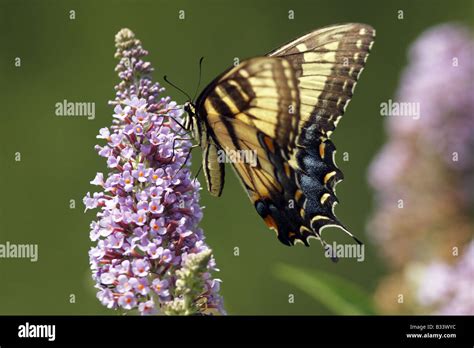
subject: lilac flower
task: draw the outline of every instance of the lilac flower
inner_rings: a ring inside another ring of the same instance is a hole
[[[132,172],[132,176],[138,180],[140,182],[146,182],[148,177],[150,174],[150,172],[153,172],[153,169],[149,168],[145,168],[143,163],[139,163],[136,170],[135,168]]]
[[[150,225],[151,231],[155,233],[156,236],[156,234],[163,235],[167,233],[167,232],[166,228],[162,227],[164,226],[164,219],[162,218],[158,219],[153,219],[150,221]]]
[[[90,183],[93,185],[103,186],[104,184],[104,180],[103,173],[97,173],[96,176]]]
[[[161,261],[165,263],[170,263],[173,257],[172,252],[168,249],[164,249],[163,247],[159,247],[157,251],[157,253],[159,256]]]
[[[155,314],[156,312],[155,308],[154,307],[154,302],[151,300],[148,301],[139,303],[139,310],[142,314],[146,315]]]
[[[123,188],[126,192],[130,192],[134,187],[134,178],[130,173],[129,171],[124,171],[122,174],[122,184]]]
[[[110,132],[108,128],[101,128],[99,131],[99,136],[98,134],[96,138],[101,139],[109,139],[110,135]]]
[[[116,288],[119,292],[124,293],[130,291],[132,288],[129,279],[126,275],[122,274],[117,278],[118,284],[116,287]]]
[[[157,244],[161,244],[161,241],[158,242],[160,243],[152,242],[147,245],[147,254],[149,255],[150,259],[156,259],[160,257],[159,251],[157,245]]]
[[[97,294],[97,297],[102,304],[108,308],[114,308],[116,305],[116,303],[114,299],[112,291],[106,288],[102,288]]]
[[[152,81],[149,74],[154,70],[149,63],[141,60],[148,54],[130,30],[124,28],[116,35],[117,57],[120,61],[116,69],[121,81],[116,87],[116,99],[110,103],[114,105],[113,126],[101,129],[98,138],[106,141],[105,145],[95,147],[99,154],[107,159],[109,174],[98,173],[91,183],[103,188],[103,192],[89,193],[83,198],[86,209],[100,208],[95,222],[91,223],[90,239],[98,245],[91,248],[89,254],[92,272],[98,290],[97,297],[106,308],[129,310],[137,309],[142,314],[164,313],[169,314],[217,313],[225,314],[216,280],[209,274],[217,269],[210,250],[204,242],[204,236],[198,225],[203,215],[199,203],[200,183],[192,179],[189,164],[185,162],[191,147],[190,140],[177,140],[185,137],[183,130],[174,120],[180,121],[182,112],[169,97],[161,97],[162,87]],[[187,293],[185,306],[178,308],[173,305],[182,298]],[[190,271],[188,259],[201,261]],[[184,288],[181,279],[185,273],[188,288]]]
[[[397,100],[417,100],[421,106],[421,122],[410,122],[410,119],[392,119],[389,123],[389,129],[396,133],[404,134],[414,132],[418,133],[433,150],[438,152],[446,164],[456,169],[462,169],[474,165],[474,159],[471,155],[474,144],[472,133],[474,126],[474,95],[473,91],[474,61],[474,42],[471,37],[470,30],[459,25],[445,24],[430,29],[421,36],[411,48],[409,55],[410,64],[403,74]],[[459,156],[459,161],[452,162],[452,152],[457,152]]]
[[[107,166],[110,168],[114,168],[118,166],[120,161],[120,157],[110,156],[109,155],[107,162]]]
[[[160,201],[156,199],[152,199],[149,208],[149,210],[151,214],[159,214],[163,213],[164,209],[164,207],[160,202]]]
[[[123,233],[118,232],[113,234],[112,234],[105,239],[105,246],[109,248],[110,249],[117,249],[122,248],[122,246],[124,242],[124,237]]]
[[[111,155],[112,151],[112,149],[107,146],[102,147],[97,145],[95,147],[98,152],[98,153],[101,157],[105,157],[107,158]]]
[[[110,145],[114,148],[119,147],[121,143],[123,140],[124,136],[122,133],[118,134],[115,133],[110,136]],[[125,158],[129,159],[131,157],[129,156]],[[123,154],[123,151],[122,152]]]
[[[148,282],[146,278],[139,278],[141,279],[134,278],[130,278],[129,283],[133,288],[136,292],[144,296],[148,294],[150,289],[149,286]]]
[[[137,209],[140,211],[142,211],[147,212],[148,210],[148,202],[145,198],[145,200],[140,200],[137,205]]]
[[[147,104],[145,99],[139,99],[138,97],[134,96],[130,99],[132,100],[127,100],[126,99],[125,104],[136,109],[144,111],[147,105],[145,104]]]
[[[474,242],[471,242],[466,248],[463,255],[459,256],[460,260],[452,266],[443,262],[435,261],[430,264],[424,269],[424,273],[419,281],[418,296],[418,300],[422,305],[434,307],[437,314],[446,315],[474,315],[474,289],[473,285],[474,273]]]
[[[122,158],[124,158],[126,160],[130,160],[134,154],[134,149],[130,147],[124,147],[126,148],[122,149],[120,154]]]
[[[109,285],[114,283],[115,279],[116,279],[114,275],[110,273],[103,273],[102,275],[101,273],[100,279],[101,283],[105,285]]]
[[[147,216],[146,211],[141,210],[136,213],[132,215],[133,219],[133,221],[136,225],[141,226],[145,225],[145,224],[147,220]]]
[[[369,182],[375,191],[376,209],[368,225],[369,232],[385,258],[393,272],[381,282],[376,297],[382,299],[379,304],[381,308],[390,308],[394,294],[399,294],[414,288],[411,274],[413,269],[426,267],[424,280],[431,285],[419,290],[422,295],[408,297],[416,300],[398,306],[400,312],[409,312],[415,309],[429,311],[442,296],[458,298],[441,285],[444,281],[469,304],[471,300],[464,296],[464,279],[454,282],[450,275],[453,270],[447,261],[452,259],[451,250],[454,246],[464,247],[472,237],[473,223],[471,216],[471,204],[474,200],[474,138],[471,133],[474,126],[474,97],[472,79],[474,72],[474,43],[468,29],[456,24],[444,24],[427,30],[410,47],[408,66],[404,69],[397,94],[397,102],[417,102],[420,106],[420,118],[416,120],[410,117],[390,117],[387,121],[388,141],[376,156],[369,169]],[[456,304],[450,304],[450,312],[457,313]]]
[[[131,108],[128,106],[127,106],[124,108],[122,108],[122,105],[118,104],[117,104],[114,109],[115,114],[112,116],[120,121],[124,121],[130,112]]]
[[[128,274],[130,270],[130,261],[128,260],[124,260],[116,267],[116,271],[121,274]]]
[[[474,157],[472,153],[474,146],[474,138],[471,133],[474,128],[474,95],[473,91],[474,61],[474,43],[468,29],[459,25],[445,24],[427,30],[411,47],[409,54],[409,64],[403,73],[397,97],[398,102],[415,101],[420,104],[420,120],[414,120],[408,117],[390,117],[387,124],[388,131],[393,140],[378,156],[379,161],[374,162],[370,172],[370,181],[376,185],[387,182],[387,178],[394,177],[392,166],[400,169],[402,163],[417,161],[416,152],[407,149],[413,141],[438,155],[444,164],[461,174],[460,180],[469,187],[466,199],[474,202]],[[393,165],[381,165],[385,158],[389,158]],[[402,150],[395,156],[390,156],[395,149]]]
[[[135,259],[132,264],[132,268],[133,274],[140,277],[144,277],[148,275],[148,272],[150,268],[150,266],[147,261],[146,261],[143,259]]]
[[[137,110],[135,114],[132,118],[133,121],[137,123],[144,123],[147,119],[148,118],[148,114],[145,109],[141,109],[137,108]]]
[[[168,283],[168,281],[167,280],[163,280],[155,279],[153,282],[152,287],[153,285],[153,290],[160,296],[165,297],[169,296]]]
[[[123,308],[129,310],[135,307],[136,307],[137,301],[136,297],[135,297],[134,293],[130,292],[128,292],[119,297],[118,302],[119,305]]]
[[[428,233],[439,230],[435,226],[445,226],[443,234],[435,239],[439,246],[461,244],[466,240],[469,223],[463,215],[467,216],[470,202],[474,202],[474,163],[472,153],[474,149],[474,138],[471,133],[474,126],[474,95],[472,88],[474,42],[466,29],[458,25],[446,24],[427,30],[410,48],[408,66],[403,73],[397,97],[399,101],[415,101],[420,103],[421,115],[419,120],[405,117],[393,117],[388,119],[388,141],[372,162],[369,172],[369,180],[376,192],[378,211],[370,223],[369,229],[373,232],[373,238],[378,243],[394,265],[402,265],[405,261],[419,257],[417,241],[428,237]],[[407,209],[398,207],[398,200],[402,200]],[[451,224],[453,233],[446,230]],[[413,234],[413,226],[418,226]],[[429,249],[436,252],[437,247]],[[449,199],[451,204],[445,204]]]
[[[86,211],[88,209],[92,209],[96,208],[99,204],[100,203],[99,201],[103,196],[102,194],[95,192],[91,198],[89,191],[84,198],[83,201],[83,202],[86,207]]]

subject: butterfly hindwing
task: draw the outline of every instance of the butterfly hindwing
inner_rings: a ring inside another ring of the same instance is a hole
[[[232,161],[233,166],[256,209],[268,226],[276,231],[279,239],[285,244],[292,245],[298,240],[308,245],[307,239],[312,236],[319,239],[322,228],[332,225],[344,228],[334,215],[334,207],[337,202],[334,189],[343,176],[334,161],[335,147],[329,138],[353,93],[353,89],[365,62],[375,33],[370,26],[358,24],[345,24],[321,29],[306,35],[272,52],[266,57],[252,58],[228,70],[207,87],[197,100],[197,113],[204,124],[216,150],[221,149],[229,156],[236,152],[254,152],[256,161]],[[215,170],[206,175],[207,179],[218,183],[224,181],[212,177],[224,172]]]

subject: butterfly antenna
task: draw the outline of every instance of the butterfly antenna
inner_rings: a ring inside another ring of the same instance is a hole
[[[164,79],[165,81],[176,89],[183,93],[188,99],[188,100],[192,100],[189,95],[188,93],[187,93],[182,89],[177,86],[173,83],[169,81],[166,75],[165,74]]]
[[[201,57],[199,63],[199,68],[198,83],[192,100],[194,101],[196,97],[201,83],[202,71],[202,63],[204,59],[204,57]]]

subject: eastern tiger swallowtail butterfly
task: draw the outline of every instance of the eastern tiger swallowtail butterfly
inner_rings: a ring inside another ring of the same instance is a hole
[[[257,211],[268,226],[276,231],[278,239],[288,246],[300,241],[309,247],[308,238],[314,237],[320,240],[324,247],[329,247],[321,237],[322,229],[328,226],[337,226],[353,237],[334,215],[334,207],[338,201],[335,195],[335,185],[343,179],[342,171],[335,164],[335,147],[330,139],[353,94],[356,83],[363,69],[375,37],[375,31],[370,25],[350,23],[321,28],[298,38],[263,56],[242,61],[239,65],[230,68],[215,79],[204,89],[195,102],[187,102],[184,108],[187,113],[184,126],[191,132],[203,151],[203,166],[209,192],[215,196],[221,195],[224,183],[224,161],[218,159],[223,151],[227,156],[238,151],[251,151],[256,154],[256,162],[234,161],[232,165]]]

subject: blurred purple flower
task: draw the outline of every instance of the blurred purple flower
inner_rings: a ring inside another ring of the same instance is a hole
[[[459,25],[445,24],[433,28],[427,31],[414,43],[409,53],[409,64],[402,76],[397,99],[401,101],[414,100],[420,103],[422,122],[414,122],[409,119],[391,119],[389,126],[391,131],[401,134],[416,132],[440,154],[447,164],[455,168],[473,165],[473,158],[470,154],[474,143],[472,132],[474,125],[474,42],[468,29]],[[459,152],[460,162],[452,162],[452,152]]]
[[[203,215],[199,203],[200,183],[192,179],[187,159],[191,145],[190,140],[181,140],[183,131],[176,121],[181,121],[181,112],[169,98],[159,96],[164,89],[151,81],[150,74],[153,70],[150,64],[141,60],[148,54],[130,30],[123,29],[116,35],[117,57],[120,61],[116,69],[121,80],[116,90],[113,124],[110,128],[102,128],[97,138],[106,140],[107,146],[95,146],[100,156],[107,158],[107,166],[112,170],[105,176],[99,172],[91,183],[102,187],[104,191],[86,195],[84,202],[86,209],[101,208],[97,214],[98,220],[91,223],[90,239],[98,244],[89,251],[91,267],[98,291],[97,296],[103,305],[109,308],[136,309],[142,314],[164,313],[171,314],[170,309],[181,294],[180,271],[190,275],[193,281],[187,291],[193,297],[186,307],[172,312],[172,314],[218,313],[225,314],[221,298],[214,284],[219,281],[209,276],[209,272],[217,270],[210,250],[204,242],[204,236],[198,225]],[[186,259],[195,254],[202,263],[190,274]]]
[[[388,230],[397,231],[401,228],[391,228],[392,225],[402,224],[404,219],[402,215],[410,213],[412,218],[417,215],[426,215],[422,208],[432,203],[438,204],[440,211],[447,210],[440,202],[436,203],[434,195],[436,190],[438,195],[455,200],[464,208],[474,201],[474,137],[472,133],[474,126],[474,43],[468,29],[456,24],[445,24],[428,29],[412,45],[409,52],[409,63],[403,72],[396,100],[402,102],[413,101],[420,103],[420,118],[404,117],[389,117],[387,121],[388,140],[371,164],[369,170],[369,182],[376,192],[379,210],[379,215],[391,216],[398,223],[391,224],[387,221],[375,221],[375,226],[371,227],[375,239],[381,243],[391,240],[384,231]],[[397,206],[398,199],[403,199],[410,209],[401,211]]]
[[[397,97],[398,101],[415,101],[420,103],[420,120],[414,120],[409,117],[393,117],[388,120],[388,131],[393,137],[402,140],[410,136],[418,136],[431,150],[435,150],[447,164],[456,170],[472,170],[474,163],[472,152],[474,148],[474,138],[472,134],[474,127],[474,42],[468,29],[456,24],[445,24],[430,29],[421,35],[411,47],[409,54],[409,63],[402,75]],[[371,180],[376,183],[385,181],[386,174],[391,175],[391,166],[385,166],[379,165],[371,171]],[[453,161],[454,151],[459,155],[458,161]],[[410,154],[403,151],[398,154],[405,157]],[[398,164],[398,157],[392,157],[392,162]]]
[[[421,305],[435,307],[435,313],[443,315],[474,315],[474,287],[473,283],[474,275],[474,242],[471,242],[465,249],[464,254],[460,256],[460,260],[455,265],[450,265],[443,262],[433,262],[425,268],[423,276],[420,280],[420,286],[418,290],[418,299]]]
[[[474,42],[468,28],[455,24],[444,24],[428,29],[410,47],[407,67],[403,71],[397,94],[396,101],[401,103],[412,102],[419,103],[419,117],[387,117],[387,142],[375,157],[369,168],[368,179],[375,192],[375,211],[368,224],[368,230],[393,272],[382,280],[375,297],[380,299],[379,306],[388,310],[409,311],[428,305],[431,300],[447,296],[446,288],[440,285],[444,280],[463,295],[464,280],[454,282],[448,279],[450,266],[444,262],[452,257],[451,251],[454,246],[462,247],[471,240],[473,228],[471,211],[474,200],[474,138],[472,131],[474,127]],[[418,298],[422,303],[406,301],[405,305],[393,304],[393,297],[410,289],[412,282],[407,275],[414,266],[432,264],[428,270],[426,279],[432,277],[432,286],[424,289],[423,295]],[[449,308],[456,314],[455,303]]]

